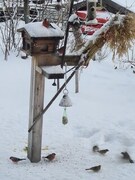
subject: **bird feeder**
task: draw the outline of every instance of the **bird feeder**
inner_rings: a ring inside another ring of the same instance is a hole
[[[21,50],[25,52],[28,55],[32,56],[33,59],[37,59],[36,60],[38,63],[36,67],[36,70],[43,74],[49,79],[59,79],[64,78],[64,74],[61,69],[60,66],[56,66],[61,64],[61,60],[57,54],[56,54],[58,47],[59,42],[64,36],[64,35],[60,28],[54,23],[50,23],[46,19],[42,22],[27,23],[24,27],[18,29],[18,32],[21,32],[22,38],[22,46]],[[50,69],[50,71],[47,70]],[[47,67],[49,68],[44,68]]]
[[[29,23],[27,24],[23,27],[19,29],[18,28],[18,32],[21,32],[22,36],[22,48],[21,50],[25,52],[25,53],[29,55],[34,56],[38,54],[51,54],[56,53],[56,50],[59,43],[60,39],[63,39],[63,33],[57,25],[53,23],[49,24],[52,26],[48,27],[45,27],[42,22],[36,22],[32,23]]]
[[[22,36],[22,51],[23,51],[28,55],[32,56],[31,71],[31,80],[30,93],[29,116],[29,128],[32,126],[35,121],[35,119],[42,111],[44,107],[44,92],[45,77],[49,79],[59,79],[64,78],[64,73],[60,65],[61,64],[61,60],[57,54],[56,53],[58,46],[59,42],[64,36],[64,34],[59,27],[55,24],[54,23],[50,23],[46,20],[42,22],[37,22],[25,24],[22,28],[18,29],[18,32],[20,32]],[[28,135],[28,158],[29,158],[31,162],[39,162],[41,159],[41,153],[42,135],[43,115],[39,116],[39,120],[31,130]]]

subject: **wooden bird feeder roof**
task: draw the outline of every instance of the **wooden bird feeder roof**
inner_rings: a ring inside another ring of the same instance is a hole
[[[35,39],[36,38],[40,38],[38,39],[43,38],[41,39],[47,38],[45,39],[56,38],[63,39],[64,35],[63,31],[54,23],[52,23],[50,24],[54,27],[48,27],[48,28],[44,26],[43,26],[42,22],[31,22],[27,24],[26,24],[22,27],[17,30],[19,32],[23,32],[27,33],[28,37],[29,35],[30,37]]]

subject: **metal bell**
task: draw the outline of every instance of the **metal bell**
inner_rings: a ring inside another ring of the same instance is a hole
[[[68,91],[65,91],[63,96],[59,104],[59,106],[64,107],[71,107],[72,105],[71,99],[70,99],[68,95]]]
[[[53,81],[52,86],[56,86],[56,80],[54,78],[54,83]]]

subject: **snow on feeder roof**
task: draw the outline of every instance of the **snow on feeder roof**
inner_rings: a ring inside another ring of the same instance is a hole
[[[18,29],[18,32],[22,32],[20,31],[25,30],[30,36],[34,38],[35,36],[35,38],[38,37],[59,37],[63,38],[64,34],[62,30],[54,23],[50,23],[50,26],[49,27],[45,27],[43,24],[43,22],[31,22],[29,23],[24,25],[22,28]]]

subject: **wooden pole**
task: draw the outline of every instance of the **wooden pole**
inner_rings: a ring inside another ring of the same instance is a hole
[[[78,93],[79,91],[79,70],[76,70],[75,77],[75,93]]]
[[[26,24],[29,22],[29,0],[24,0],[24,20]]]
[[[94,20],[96,17],[96,11],[95,6],[96,8],[96,1],[94,0],[87,0],[87,21],[92,20]]]
[[[30,95],[30,99],[29,116],[29,127],[31,127],[34,121],[34,118],[43,110],[44,98],[44,75],[43,75],[36,71],[36,67],[38,64],[38,59],[32,57],[31,74],[31,80]],[[42,128],[43,116],[41,116],[40,119],[33,128],[31,132],[29,132],[28,137],[28,157],[31,162],[39,162],[41,159],[41,153],[42,135]]]
[[[60,81],[61,80],[57,79],[57,92],[59,90],[60,86]]]

